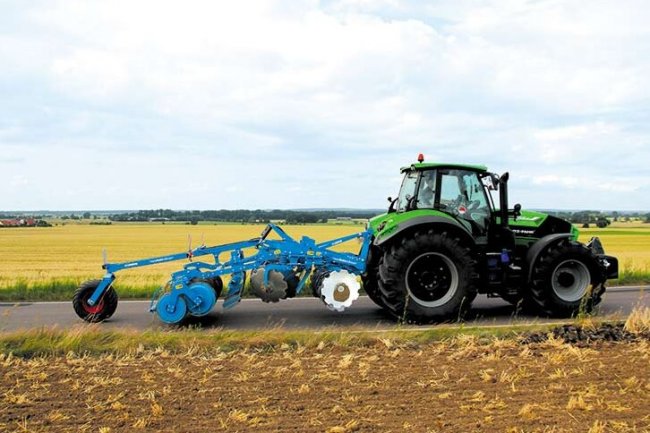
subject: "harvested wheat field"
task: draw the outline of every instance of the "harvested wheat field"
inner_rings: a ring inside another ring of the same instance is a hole
[[[568,345],[560,338],[488,339],[462,335],[443,342],[417,343],[378,338],[359,346],[324,342],[308,346],[283,344],[276,347],[205,350],[199,348],[182,353],[144,349],[125,355],[80,356],[76,355],[23,358],[4,355],[0,359],[1,372],[0,431],[69,432],[183,431],[190,432],[230,431],[363,432],[533,432],[650,432],[650,344],[647,338],[630,338],[623,342],[600,341]]]

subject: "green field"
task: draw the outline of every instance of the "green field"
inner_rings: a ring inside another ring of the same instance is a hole
[[[202,224],[197,226],[170,224],[132,224],[126,223],[103,226],[76,224],[59,225],[49,228],[16,228],[0,230],[0,300],[68,299],[81,281],[102,276],[102,249],[106,248],[110,262],[123,261],[184,251],[188,248],[188,233],[194,240],[194,246],[198,245],[203,235],[206,245],[213,245],[243,240],[258,236],[264,225]],[[581,241],[588,241],[591,236],[599,236],[607,252],[618,257],[621,265],[621,279],[610,284],[650,284],[650,224],[618,223],[605,229],[581,229]],[[155,289],[166,282],[170,273],[180,268],[184,261],[120,272],[115,285],[121,297],[149,297]],[[297,238],[306,235],[321,241],[360,231],[363,226],[355,224],[333,225],[309,225],[285,226],[286,232]],[[359,246],[355,241],[341,246],[342,250],[356,251]]]

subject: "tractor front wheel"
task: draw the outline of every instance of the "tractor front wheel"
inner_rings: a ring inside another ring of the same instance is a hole
[[[476,282],[478,275],[476,271],[476,262],[471,254],[471,250],[460,243],[458,239],[451,237],[446,233],[438,233],[431,230],[404,237],[400,242],[393,245],[384,255],[379,267],[379,288],[382,301],[388,312],[396,318],[411,323],[426,323],[438,320],[457,319],[469,308],[477,293]]]
[[[541,256],[533,266],[530,288],[528,295],[530,303],[542,314],[550,316],[573,316],[581,312],[588,313],[601,302],[605,289],[606,277],[591,250],[581,243],[566,240],[548,248]]]
[[[88,304],[88,300],[102,280],[90,280],[81,284],[75,293],[72,301],[75,312],[80,318],[87,322],[93,323],[105,321],[112,316],[116,310],[118,303],[118,298],[117,294],[112,286],[108,287],[104,292],[96,304],[92,306]]]

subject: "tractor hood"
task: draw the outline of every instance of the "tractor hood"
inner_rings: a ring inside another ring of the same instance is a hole
[[[517,238],[540,238],[550,234],[563,233],[571,233],[573,239],[577,239],[578,235],[578,230],[569,222],[560,218],[550,215],[535,211],[522,210],[520,215],[515,221],[513,217],[509,217],[509,226]]]
[[[540,212],[528,210],[522,210],[515,222],[514,217],[510,217],[508,222],[517,239],[538,239],[549,234],[562,233],[571,233],[574,240],[578,238],[578,230],[569,222],[560,218]],[[419,216],[435,216],[448,219],[452,223],[456,223],[456,220],[451,216],[443,212],[432,210],[416,210],[408,212],[394,212],[381,214],[374,217],[369,220],[369,227],[373,232],[374,238],[383,238],[389,235],[398,228],[399,224]],[[499,222],[499,214],[497,209],[495,212],[497,225]]]

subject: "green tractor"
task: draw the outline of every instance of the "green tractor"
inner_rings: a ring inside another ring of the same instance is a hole
[[[371,299],[395,318],[412,323],[424,323],[462,317],[478,294],[498,297],[535,313],[550,316],[573,316],[580,312],[589,312],[602,300],[606,281],[618,277],[618,262],[616,258],[606,255],[598,238],[593,238],[586,244],[578,242],[578,230],[567,221],[550,215],[532,211],[522,211],[520,204],[508,209],[508,173],[498,176],[480,165],[425,163],[421,154],[417,163],[401,169],[404,176],[398,198],[389,198],[390,205],[387,212],[368,221],[374,237],[365,272],[362,276],[365,290]],[[495,203],[492,192],[498,192],[499,204]]]

